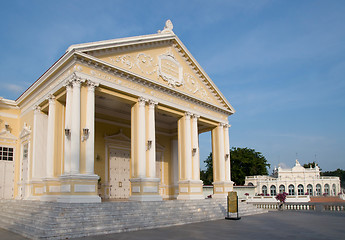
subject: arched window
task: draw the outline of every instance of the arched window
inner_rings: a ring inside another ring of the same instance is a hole
[[[312,196],[313,194],[313,186],[310,184],[308,184],[307,187],[307,191],[308,195]]]
[[[262,187],[262,193],[263,195],[267,195],[267,187],[268,186],[264,185]]]
[[[285,186],[284,185],[280,185],[279,188],[279,193],[281,193],[285,192]]]
[[[290,184],[288,188],[289,190],[289,195],[295,195],[295,188],[292,184],[291,185]]]
[[[325,184],[324,187],[324,192],[325,194],[329,195],[329,184]]]
[[[304,186],[301,184],[299,184],[298,187],[298,195],[304,195]]]
[[[248,185],[249,186],[254,186],[253,183],[249,182]]]
[[[319,196],[321,195],[321,186],[322,185],[318,184],[316,186],[316,195]]]
[[[271,196],[276,196],[276,186],[272,185],[270,188],[270,192]]]
[[[337,195],[336,190],[336,186],[334,183],[332,186],[332,195],[335,196]]]

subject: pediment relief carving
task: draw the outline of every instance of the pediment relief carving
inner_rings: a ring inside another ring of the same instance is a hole
[[[172,46],[150,49],[145,49],[134,52],[124,53],[118,55],[106,56],[97,56],[102,60],[116,66],[146,77],[152,80],[168,86],[186,93],[197,98],[201,99],[220,107],[225,107],[224,103],[213,88],[206,78],[197,73],[195,66],[191,66],[191,63],[186,61],[175,48],[177,47],[170,45]]]

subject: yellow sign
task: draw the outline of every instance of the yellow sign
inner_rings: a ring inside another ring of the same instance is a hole
[[[232,192],[228,192],[228,211],[231,213],[236,213],[238,208],[237,207],[238,202],[237,201],[237,192],[233,191]]]

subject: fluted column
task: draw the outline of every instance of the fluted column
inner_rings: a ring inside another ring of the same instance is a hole
[[[72,88],[72,84],[71,82],[67,82],[66,86],[65,84],[66,90],[66,98],[65,119],[65,139],[64,152],[65,150],[64,157],[64,174],[70,174],[71,170],[71,131],[72,111],[72,96],[73,92]]]
[[[149,103],[148,116],[148,134],[147,139],[148,137],[148,142],[150,142],[150,146],[148,146],[148,151],[149,173],[149,177],[154,178],[156,177],[156,148],[155,129],[155,107],[157,104],[157,102],[150,100],[149,99],[148,105]]]
[[[75,77],[72,81],[73,88],[72,107],[71,133],[71,174],[79,174],[80,170],[80,110],[81,112],[80,105],[80,96],[81,80]]]
[[[192,120],[192,155],[193,173],[193,179],[196,180],[200,180],[200,165],[199,150],[198,131],[198,120],[199,116],[194,114],[193,113]]]
[[[54,176],[54,155],[55,157],[54,151],[55,131],[55,109],[56,105],[55,100],[55,96],[51,94],[48,96],[49,106],[48,117],[47,138],[47,142],[46,163],[46,177],[49,178],[53,178]]]
[[[88,92],[87,95],[87,108],[86,115],[87,113],[86,120],[86,128],[89,129],[89,133],[88,137],[86,141],[86,174],[94,174],[94,153],[95,133],[95,129],[94,125],[95,119],[95,87],[98,85],[91,81],[87,81]]]

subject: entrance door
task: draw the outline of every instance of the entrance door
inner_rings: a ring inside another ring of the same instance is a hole
[[[110,149],[110,154],[109,160],[110,164],[109,173],[110,195],[110,199],[125,199],[129,198],[130,194],[130,155],[129,150]]]

